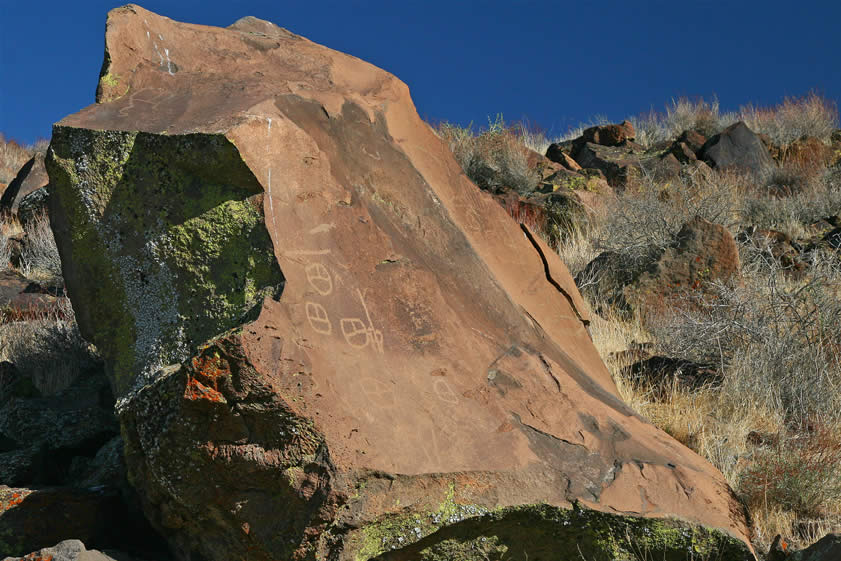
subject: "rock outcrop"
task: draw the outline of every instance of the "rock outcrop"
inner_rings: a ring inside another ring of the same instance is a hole
[[[47,186],[48,178],[44,163],[44,154],[37,153],[24,164],[16,176],[9,184],[3,192],[0,198],[0,214],[17,214],[19,206],[22,200]]]
[[[554,559],[576,550],[587,559],[621,558],[642,549],[658,557],[694,552],[732,559],[752,558],[744,512],[720,472],[626,407],[589,337],[587,312],[571,277],[556,254],[466,178],[447,147],[418,116],[405,84],[384,71],[251,17],[224,29],[182,24],[130,5],[110,12],[97,103],[56,124],[47,160],[51,189],[51,212],[67,286],[82,331],[105,356],[117,397],[130,479],[139,492],[146,514],[182,559],[454,559],[459,558]]]
[[[775,164],[767,148],[756,134],[751,131],[744,122],[740,121],[728,127],[720,133],[710,138],[703,146],[698,153],[698,157],[714,168],[720,170],[734,170],[762,174],[774,168]]]

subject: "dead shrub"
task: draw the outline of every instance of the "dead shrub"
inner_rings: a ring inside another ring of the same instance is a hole
[[[721,114],[718,99],[714,98],[709,103],[702,98],[693,101],[686,97],[682,97],[676,100],[672,100],[663,113],[652,110],[645,114],[629,118],[636,131],[636,142],[644,146],[649,147],[659,143],[672,140],[686,130],[695,130],[708,137],[718,133],[731,124],[738,120],[734,114]]]
[[[536,171],[529,168],[524,144],[518,136],[516,129],[506,125],[500,114],[494,121],[489,121],[488,127],[474,136],[471,125],[466,128],[446,123],[440,124],[437,129],[438,135],[447,141],[457,160],[468,177],[481,188],[493,192],[499,192],[512,189],[522,194],[534,191],[538,186],[540,178]]]
[[[31,279],[52,282],[60,280],[62,273],[60,259],[47,213],[43,210],[31,218],[24,227],[25,236],[21,256],[21,263],[20,267],[22,274]]]
[[[776,507],[793,512],[800,517],[818,517],[827,514],[841,498],[841,438],[836,427],[832,427],[819,423],[812,423],[805,432],[800,432],[788,437],[774,447],[757,450],[750,465],[743,471],[739,479],[738,491],[750,508],[754,510],[772,510]]]
[[[841,173],[834,171],[823,171],[807,180],[800,179],[800,187],[788,196],[782,197],[769,197],[767,189],[751,188],[747,189],[743,197],[741,207],[742,223],[759,227],[782,231],[794,237],[808,237],[807,229],[809,225],[827,217],[841,214]]]
[[[781,103],[773,107],[759,108],[752,105],[743,106],[740,110],[740,118],[755,132],[765,134],[769,136],[773,144],[784,148],[800,138],[808,136],[815,137],[825,142],[829,142],[831,135],[839,127],[839,113],[835,103],[813,92],[801,97],[788,97]]]
[[[12,361],[23,376],[28,377],[42,394],[55,395],[70,385],[82,372],[98,366],[100,360],[94,348],[83,339],[78,329],[69,299],[60,297],[52,309],[38,311],[24,316],[17,312],[3,311],[0,315],[0,360]]]
[[[32,155],[33,149],[22,146],[13,140],[6,140],[3,134],[0,132],[0,183],[7,184],[13,180],[17,173],[23,165]]]

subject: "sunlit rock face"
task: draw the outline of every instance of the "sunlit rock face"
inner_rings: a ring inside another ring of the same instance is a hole
[[[110,12],[97,103],[57,123],[47,161],[53,193],[51,207],[69,292],[83,332],[106,356],[116,393],[131,481],[141,494],[146,514],[184,559],[464,559],[477,551],[493,559],[559,559],[578,546],[587,559],[617,559],[635,547],[685,558],[687,551],[723,551],[734,559],[750,555],[743,512],[722,477],[712,466],[642,419],[623,403],[589,336],[587,311],[567,270],[556,254],[466,178],[446,146],[418,116],[405,84],[385,71],[251,17],[224,29],[179,23],[131,5]]]

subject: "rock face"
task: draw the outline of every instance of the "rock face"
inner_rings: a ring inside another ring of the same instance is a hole
[[[22,166],[17,175],[7,187],[0,198],[0,214],[17,214],[19,205],[22,200],[36,191],[46,186],[48,182],[48,177],[44,163],[44,155],[39,152]]]
[[[83,334],[106,356],[117,397],[130,479],[140,493],[146,514],[183,559],[455,559],[480,553],[490,558],[553,559],[577,546],[587,559],[624,558],[634,546],[664,556],[714,550],[730,560],[750,557],[744,513],[718,471],[630,410],[621,400],[587,333],[588,315],[567,269],[539,238],[507,217],[502,207],[466,179],[448,149],[418,116],[403,82],[364,62],[313,43],[266,22],[246,17],[226,30],[178,23],[132,5],[110,12],[97,103],[56,124],[47,162],[51,186],[51,213],[69,293]]]
[[[776,166],[768,150],[756,134],[751,131],[744,122],[737,122],[720,133],[710,138],[699,151],[698,156],[712,167],[718,169],[735,169],[755,173],[762,173]]]

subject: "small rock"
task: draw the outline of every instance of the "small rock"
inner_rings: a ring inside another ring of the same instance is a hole
[[[676,143],[684,143],[695,155],[703,146],[706,143],[707,139],[703,134],[693,130],[686,130],[676,139]]]
[[[619,146],[628,141],[633,141],[635,137],[635,131],[633,125],[628,121],[623,121],[621,124],[615,124],[603,125],[591,127],[583,131],[582,135],[584,142],[589,142],[605,146]]]

